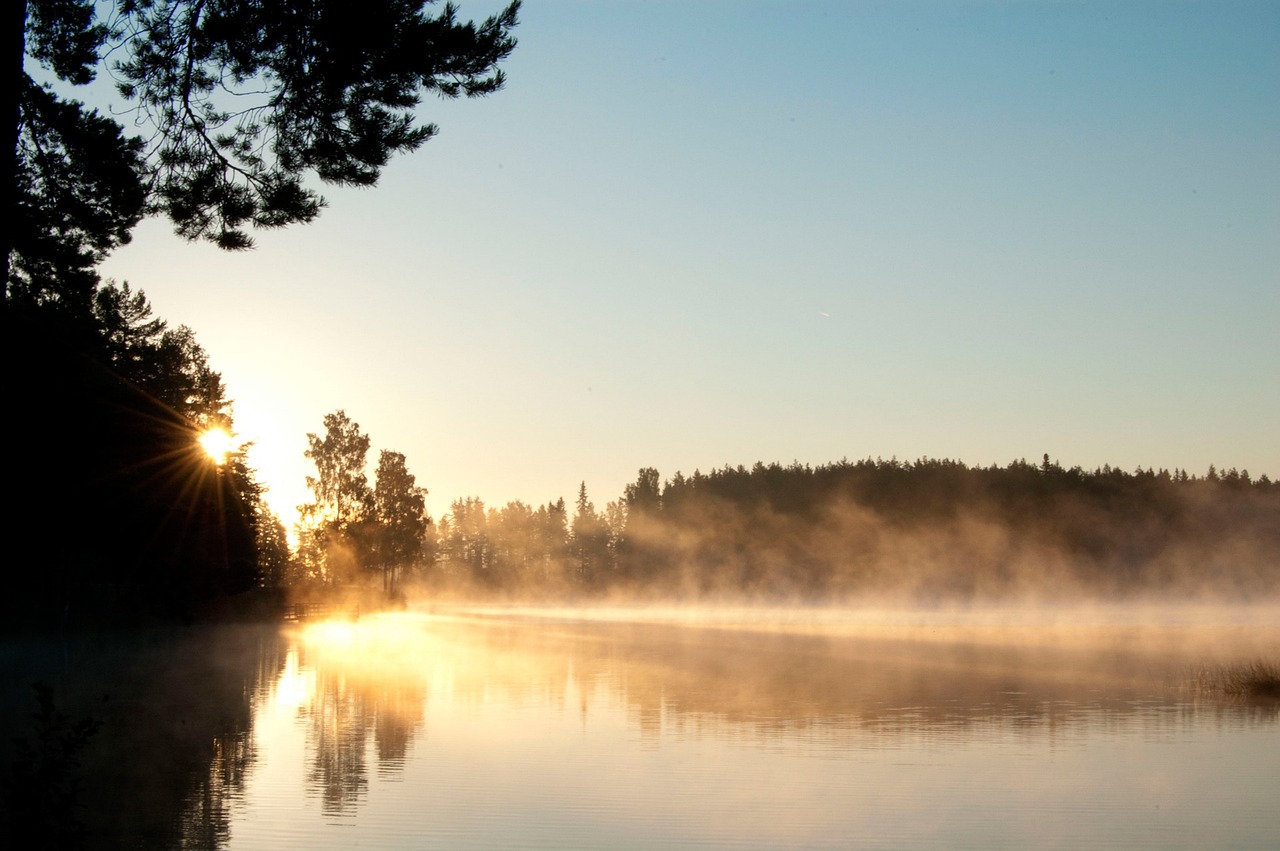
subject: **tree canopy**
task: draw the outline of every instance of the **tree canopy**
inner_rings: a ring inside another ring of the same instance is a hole
[[[6,470],[18,498],[7,508],[8,527],[21,533],[29,560],[11,560],[4,573],[10,592],[0,604],[0,612],[9,623],[90,624],[99,618],[190,615],[212,599],[245,591],[265,581],[260,569],[258,530],[271,521],[261,500],[262,490],[245,462],[242,446],[219,464],[197,442],[203,428],[233,429],[231,406],[222,381],[188,327],[171,328],[153,314],[145,295],[109,281],[92,291],[92,323],[39,322],[25,311],[9,315],[3,340],[4,362],[22,366],[9,372],[5,387],[10,407],[2,429],[13,451]]]
[[[505,83],[499,64],[512,52],[519,0],[479,23],[460,20],[452,2],[433,12],[434,0],[304,0],[280,4],[237,0],[20,0],[7,16],[9,55],[5,110],[11,131],[4,205],[18,225],[4,235],[5,292],[31,300],[62,301],[80,297],[92,286],[92,269],[107,251],[128,240],[130,231],[145,213],[167,214],[181,235],[233,249],[250,247],[249,230],[312,221],[325,203],[312,182],[370,187],[393,154],[414,150],[438,132],[434,124],[420,122],[416,112],[425,93],[447,98],[484,96]],[[131,136],[119,122],[61,94],[67,87],[90,84],[101,69],[110,74],[131,107]]]
[[[324,416],[324,434],[307,433],[308,448],[303,455],[316,466],[317,475],[305,479],[314,501],[300,506],[300,558],[307,574],[333,582],[354,582],[363,574],[381,572],[386,592],[393,593],[399,571],[421,559],[425,533],[431,522],[425,510],[426,489],[417,485],[402,453],[382,449],[371,489],[366,474],[366,458],[371,440],[342,409]]]
[[[308,448],[304,456],[316,465],[317,476],[305,479],[315,498],[313,502],[299,507],[301,515],[319,524],[328,524],[346,528],[360,523],[372,509],[372,493],[369,487],[365,470],[366,457],[370,444],[370,437],[361,431],[359,424],[350,419],[342,409],[324,416],[324,437],[311,433],[307,434]]]
[[[74,613],[81,598],[102,603],[104,587],[125,597],[149,594],[155,612],[188,611],[201,600],[246,589],[284,573],[286,542],[240,454],[219,467],[202,454],[196,440],[202,427],[232,425],[225,389],[191,330],[154,319],[142,293],[100,279],[96,266],[149,214],[167,215],[180,235],[234,250],[251,246],[250,231],[311,221],[323,207],[320,184],[371,186],[393,154],[414,150],[437,132],[416,113],[424,96],[473,97],[495,92],[504,83],[499,64],[512,52],[519,0],[479,23],[460,20],[455,5],[428,0],[299,0],[287,3],[229,0],[16,0],[3,15],[6,68],[0,74],[0,115],[8,131],[0,180],[0,255],[4,284],[0,315],[11,414],[3,427],[19,458],[11,472],[21,499],[12,523],[47,545],[41,556],[62,571],[23,571],[8,607],[15,611]],[[102,75],[109,76],[127,105],[123,112],[104,114],[69,95]],[[73,516],[82,533],[68,539],[64,527]]]
[[[428,522],[425,506],[426,489],[417,485],[415,476],[407,469],[405,455],[391,450],[381,450],[375,475],[374,508],[377,527],[372,548],[385,573],[392,578],[396,570],[420,558],[424,536]]]

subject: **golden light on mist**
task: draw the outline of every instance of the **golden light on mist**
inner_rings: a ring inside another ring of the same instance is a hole
[[[350,647],[356,642],[357,632],[357,627],[348,621],[340,620],[327,620],[308,625],[305,631],[308,639],[312,642],[334,647]]]
[[[220,465],[225,463],[229,454],[237,448],[234,437],[226,430],[220,427],[214,427],[203,432],[199,438],[199,442],[206,454],[216,463]]]
[[[288,653],[284,669],[280,675],[273,694],[273,703],[278,712],[291,716],[295,715],[299,707],[304,706],[313,696],[315,689],[315,672],[303,669],[299,662],[297,649],[293,649]]]

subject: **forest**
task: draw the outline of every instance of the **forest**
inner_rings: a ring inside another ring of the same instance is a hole
[[[6,67],[0,99],[8,132],[0,174],[0,263],[4,287],[0,308],[11,500],[5,515],[9,546],[0,624],[48,627],[198,618],[280,583],[286,532],[265,507],[261,487],[239,452],[216,460],[200,444],[211,431],[233,432],[232,406],[221,379],[189,327],[171,328],[129,284],[101,279],[99,264],[148,216],[165,216],[179,236],[233,252],[253,247],[253,231],[311,222],[326,205],[317,186],[373,186],[391,157],[418,149],[438,132],[417,113],[424,94],[446,99],[483,97],[503,88],[502,62],[514,50],[519,0],[483,20],[462,20],[453,4],[403,3],[250,4],[175,0],[19,0],[4,17]],[[95,79],[110,84],[122,105],[99,110],[80,98]]]
[[[437,521],[427,515],[423,488],[400,453],[383,449],[369,479],[370,437],[341,409],[307,437],[306,457],[316,468],[292,545],[240,447],[218,460],[199,448],[198,437],[210,427],[234,428],[225,386],[191,331],[155,317],[144,294],[109,280],[95,285],[87,318],[36,321],[10,310],[9,361],[29,364],[9,389],[29,413],[22,424],[27,448],[10,462],[26,498],[12,511],[41,561],[11,569],[6,621],[57,627],[145,619],[277,616],[290,601],[358,597],[375,605],[399,605],[410,599],[749,601],[793,603],[895,601],[911,604],[1134,598],[1244,600],[1273,595],[1280,581],[1280,483],[1235,468],[1192,476],[1184,470],[1064,467],[1049,458],[976,468],[954,460],[847,459],[821,465],[762,463],[663,476],[644,467],[622,493],[598,509],[583,482],[573,502],[485,504],[479,497],[457,498]]]
[[[356,583],[377,584],[394,600],[408,593],[430,599],[457,595],[515,599],[712,600],[819,603],[893,600],[913,604],[1145,598],[1239,600],[1274,594],[1280,574],[1280,483],[1234,469],[1192,477],[1184,470],[1067,469],[1048,458],[983,468],[948,460],[848,460],[822,465],[763,463],[662,477],[655,468],[640,469],[637,479],[599,511],[582,483],[572,506],[561,499],[535,507],[516,500],[495,508],[474,497],[455,500],[436,524],[425,515],[421,489],[398,453],[383,451],[372,490],[363,473],[369,438],[341,411],[326,417],[326,437],[308,436],[320,477],[308,480],[318,500],[306,509],[286,581],[299,588]]]
[[[944,459],[842,461],[819,465],[760,463],[669,477],[650,467],[600,510],[582,485],[573,503],[487,505],[475,497],[456,500],[436,523],[425,512],[425,493],[398,452],[382,451],[370,485],[366,465],[370,440],[342,410],[328,415],[305,452],[317,469],[293,546],[241,449],[216,459],[199,446],[203,434],[235,430],[229,392],[190,327],[171,327],[129,283],[101,279],[99,265],[147,215],[166,216],[180,236],[235,251],[252,247],[251,231],[308,223],[325,207],[317,185],[373,186],[391,156],[417,150],[437,132],[416,111],[424,95],[478,98],[501,90],[520,3],[479,22],[462,21],[451,4],[384,4],[376,16],[359,4],[321,4],[300,18],[268,4],[24,0],[8,18],[10,59],[4,105],[10,132],[1,198],[10,227],[0,230],[5,293],[0,308],[8,414],[4,422],[12,496],[6,514],[9,548],[0,624],[54,627],[275,613],[293,597],[316,598],[355,588],[388,602],[414,594],[581,598],[821,600],[892,597],[916,601],[1200,594],[1243,599],[1280,588],[1280,486],[1247,473],[1064,468],[1049,459],[982,468]],[[104,72],[127,107],[105,114],[72,96]],[[227,110],[226,96],[249,98],[243,110]]]

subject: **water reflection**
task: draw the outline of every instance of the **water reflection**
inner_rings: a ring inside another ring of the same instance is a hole
[[[14,763],[14,740],[38,741],[38,732],[29,719],[32,706],[29,682],[43,682],[53,688],[58,714],[71,721],[94,717],[102,726],[63,780],[81,786],[79,817],[91,848],[212,848],[225,846],[230,838],[231,815],[257,759],[257,743],[252,733],[254,714],[261,698],[278,680],[284,646],[275,628],[229,627],[216,630],[155,630],[33,638],[14,638],[0,643],[0,762],[7,768]],[[23,840],[9,847],[27,847],[31,835],[42,830],[38,814],[10,809],[8,795],[0,810],[4,831]]]
[[[684,616],[583,617],[581,613],[473,611],[375,617],[285,630],[224,628],[5,650],[5,684],[42,677],[56,686],[63,712],[98,714],[105,727],[85,758],[85,822],[95,847],[175,848],[516,847],[703,845],[742,847],[965,844],[1012,847],[1045,839],[1033,832],[1051,824],[1066,844],[1129,841],[1173,847],[1280,839],[1280,825],[1265,792],[1280,782],[1273,755],[1280,723],[1278,703],[1238,701],[1186,688],[1188,668],[1198,663],[1280,657],[1280,622],[1269,612],[1214,618],[1076,620],[1052,624],[1012,619],[725,615],[695,622]],[[25,706],[10,694],[4,703],[6,729],[21,733]]]
[[[1055,624],[962,619],[867,622],[858,618],[718,620],[591,618],[564,613],[490,612],[366,618],[356,624],[316,625],[288,635],[289,653],[273,694],[257,708],[259,742],[306,768],[251,781],[249,799],[232,825],[232,847],[343,846],[357,836],[376,847],[517,847],[703,845],[844,847],[850,840],[893,847],[968,844],[1013,847],[1042,842],[1047,824],[1068,844],[1122,841],[1163,848],[1280,836],[1280,825],[1257,790],[1274,786],[1280,771],[1255,760],[1260,741],[1275,746],[1277,703],[1232,701],[1185,688],[1191,664],[1277,656],[1280,628],[1270,614],[1224,620],[1175,618],[1163,625],[1106,618]],[[259,802],[266,793],[293,800],[287,824]],[[265,726],[287,700],[297,707],[287,726]],[[1201,800],[1229,780],[1236,791],[1214,804]],[[1087,823],[1070,814],[1079,806],[1097,810]],[[311,806],[309,816],[295,805],[299,789]]]
[[[368,742],[372,735],[377,773],[387,778],[402,770],[415,728],[422,722],[426,698],[425,683],[407,662],[414,650],[395,640],[398,633],[390,621],[366,620],[365,625],[319,625],[297,638],[292,657],[300,667],[314,671],[300,714],[306,723],[309,765],[306,777],[308,791],[322,802],[321,810],[326,817],[352,814],[368,787]]]
[[[380,736],[394,736],[400,759],[433,688],[455,704],[539,705],[565,711],[571,695],[581,713],[590,713],[593,702],[625,703],[642,736],[694,724],[700,736],[710,727],[758,729],[762,735],[814,725],[887,733],[895,729],[953,730],[977,723],[1064,725],[1103,711],[1119,717],[1135,714],[1164,719],[1168,707],[1195,713],[1199,707],[1228,716],[1267,718],[1275,715],[1274,703],[1231,704],[1180,688],[1195,663],[1248,659],[1280,653],[1280,628],[1271,626],[1100,626],[1050,630],[1040,627],[822,627],[803,630],[695,627],[669,623],[565,622],[505,617],[484,619],[392,616],[339,627],[319,626],[295,636],[304,659],[318,671],[311,715],[328,718],[347,706],[343,728],[379,728],[379,763],[387,747]]]

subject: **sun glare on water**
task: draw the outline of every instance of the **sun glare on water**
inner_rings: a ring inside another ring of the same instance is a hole
[[[200,436],[199,441],[206,454],[219,465],[225,463],[228,455],[237,448],[234,437],[227,431],[221,428],[211,428]]]

